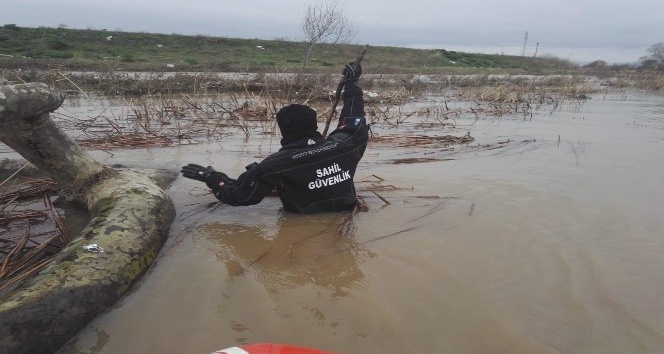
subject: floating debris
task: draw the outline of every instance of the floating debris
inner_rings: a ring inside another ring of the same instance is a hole
[[[27,179],[27,181],[15,186],[4,192],[0,192],[0,204],[15,200],[18,200],[42,195],[45,193],[54,191],[57,187],[57,183],[49,179]]]
[[[119,134],[96,138],[83,138],[76,141],[81,146],[91,148],[101,149],[124,148],[135,148],[158,147],[164,147],[173,145],[173,140],[164,136],[146,136],[142,134]]]
[[[370,144],[378,144],[396,147],[411,147],[434,148],[439,148],[451,145],[452,144],[463,144],[473,142],[475,139],[468,133],[462,136],[447,135],[441,136],[417,135],[410,134],[373,136],[370,140]]]
[[[59,214],[52,204],[49,196],[57,188],[57,184],[49,179],[27,179],[24,183],[16,184],[0,194],[0,293],[27,278],[37,273],[49,264],[55,254],[71,240]],[[24,208],[18,202],[37,197],[43,195],[43,208],[37,210]]]
[[[93,253],[102,253],[104,252],[103,248],[96,244],[87,244],[89,245],[84,245],[83,248],[87,251]]]
[[[434,162],[446,160],[450,160],[452,159],[432,158],[427,158],[423,157],[421,158],[409,158],[395,159],[391,160],[393,164],[414,164],[419,163]]]

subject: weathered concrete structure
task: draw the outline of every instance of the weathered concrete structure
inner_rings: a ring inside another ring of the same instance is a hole
[[[97,315],[107,309],[123,296],[148,268],[159,252],[175,214],[173,204],[164,190],[177,174],[150,170],[116,169],[101,165],[78,146],[50,119],[49,113],[57,109],[64,100],[63,94],[44,84],[34,83],[0,87],[0,140],[12,148],[37,167],[46,171],[62,187],[61,194],[70,200],[82,202],[89,210],[91,217],[90,223],[69,245],[64,248],[47,268],[8,293],[0,296],[0,353],[25,354],[52,353],[57,350]],[[97,244],[104,252],[94,252],[84,246]]]

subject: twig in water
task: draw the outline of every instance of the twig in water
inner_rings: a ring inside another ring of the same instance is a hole
[[[178,221],[182,221],[201,213],[209,209],[210,209],[210,213],[218,208],[225,206],[225,205],[227,205],[220,201],[216,201],[218,202],[212,202],[197,206],[197,207],[187,212],[183,212],[183,217]],[[184,215],[188,213],[190,213],[188,215],[184,216]]]
[[[340,236],[348,234],[351,227],[354,215],[360,212],[365,212],[369,210],[368,206],[362,197],[358,197],[355,205],[350,214],[343,219],[338,228],[338,233],[337,240]]]
[[[370,191],[374,194],[384,202],[385,204],[390,205],[392,204],[373,190]]]
[[[416,226],[409,228],[405,229],[392,233],[382,236],[377,237],[360,243],[360,245],[364,245],[368,243],[376,241],[381,240],[407,232],[414,230],[422,226],[421,224],[420,226]]]
[[[1,182],[0,181],[0,186],[4,185],[3,184],[11,179],[18,174],[21,170],[27,166],[28,166],[29,163],[26,163],[22,166],[10,176],[6,178],[6,179]]]
[[[328,227],[320,231],[306,237],[299,241],[295,242],[291,244],[287,253],[287,255],[292,256],[294,252],[294,248],[299,245],[312,238],[320,235],[325,233],[331,227],[335,220],[336,219],[332,219]]]
[[[77,85],[66,76],[60,72],[57,73],[64,78],[77,88],[81,94],[82,93],[86,98],[87,99],[89,99],[89,96]]]
[[[269,253],[272,249],[272,247],[269,247],[267,250],[253,261],[249,263],[249,265],[253,265],[257,263]],[[292,248],[292,245],[291,246]],[[289,251],[290,253],[290,250]]]

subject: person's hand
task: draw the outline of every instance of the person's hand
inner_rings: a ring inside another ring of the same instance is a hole
[[[216,172],[211,166],[205,167],[195,164],[191,164],[185,165],[187,166],[182,167],[181,172],[184,177],[203,182],[207,182],[212,173]]]
[[[211,166],[205,167],[195,164],[189,164],[186,166],[182,167],[181,172],[184,177],[203,182],[209,187],[212,188],[215,186],[220,186],[224,183],[229,183],[233,181],[227,176],[223,173],[215,171]]]
[[[342,72],[345,81],[357,81],[360,77],[362,74],[362,69],[361,65],[356,63],[354,61],[346,64],[343,69]]]

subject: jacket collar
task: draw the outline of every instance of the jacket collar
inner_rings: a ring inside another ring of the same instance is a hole
[[[325,141],[322,136],[317,130],[312,132],[304,132],[297,135],[291,135],[287,138],[285,137],[281,139],[281,143],[282,147],[280,151],[284,150],[293,149],[299,149],[308,147],[319,144]]]

